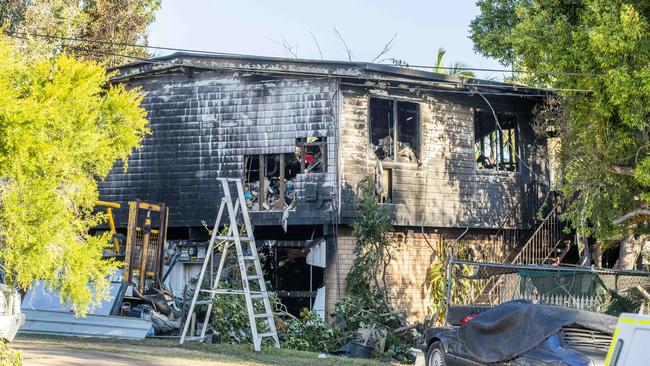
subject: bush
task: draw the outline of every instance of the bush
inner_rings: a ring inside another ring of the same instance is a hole
[[[320,352],[331,352],[336,350],[342,346],[342,334],[340,330],[323,322],[317,314],[307,309],[303,309],[300,314],[300,318],[296,319],[292,319],[288,321],[286,330],[281,336],[282,342],[282,346],[286,348],[298,350]]]
[[[20,352],[11,349],[7,347],[4,341],[0,340],[0,366],[23,366],[22,358]]]
[[[396,312],[391,307],[387,307],[381,300],[381,294],[375,294],[374,297],[367,298],[358,296],[350,296],[342,298],[335,306],[335,309],[332,315],[335,320],[335,325],[346,335],[351,338],[357,330],[363,328],[367,329],[374,328],[388,330],[386,340],[384,354],[380,356],[394,359],[403,363],[412,363],[415,361],[413,356],[409,350],[414,344],[407,339],[397,337],[391,331],[405,324],[403,315]]]
[[[335,306],[334,312],[332,314],[336,324],[344,330],[349,332],[353,332],[361,328],[370,328],[374,326],[378,328],[393,329],[400,327],[404,324],[404,320],[391,308],[386,307],[382,301],[378,293],[374,298],[367,299],[363,297],[355,296],[348,296],[341,299]]]
[[[359,216],[352,226],[352,233],[357,239],[354,249],[355,258],[351,269],[346,278],[346,288],[348,296],[341,299],[335,306],[333,315],[335,323],[349,339],[361,328],[369,329],[374,328],[387,330],[387,335],[384,356],[393,358],[402,362],[414,362],[413,357],[408,350],[413,344],[408,340],[397,337],[391,331],[405,325],[405,317],[396,311],[390,302],[386,274],[392,258],[392,252],[399,249],[399,244],[390,239],[389,233],[394,230],[391,221],[391,215],[389,206],[379,203],[375,193],[375,183],[373,177],[369,176],[363,178],[359,183],[358,207],[360,212]]]
[[[211,328],[215,332],[221,335],[222,342],[227,343],[248,343],[252,342],[249,320],[244,295],[217,295],[214,299]],[[280,301],[275,295],[269,295],[269,299],[272,309],[277,308]],[[268,331],[266,321],[258,320],[258,329],[261,333]],[[261,301],[254,301],[256,313],[264,313],[264,308]]]

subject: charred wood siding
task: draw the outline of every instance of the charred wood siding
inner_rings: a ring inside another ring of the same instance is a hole
[[[298,196],[315,189],[321,195],[317,211],[314,206],[305,205],[297,208],[306,212],[291,215],[293,221],[308,220],[316,217],[320,220],[327,220],[329,216],[321,213],[329,207],[324,199],[335,188],[336,156],[336,129],[335,118],[336,114],[335,84],[328,80],[291,78],[276,79],[253,77],[242,77],[234,73],[219,73],[206,71],[188,75],[180,73],[157,75],[131,81],[129,85],[141,87],[147,93],[142,104],[148,112],[152,134],[144,139],[142,148],[132,154],[127,172],[118,164],[104,182],[100,182],[100,196],[104,200],[124,203],[137,198],[148,201],[165,202],[170,208],[170,226],[201,226],[201,221],[213,222],[221,195],[215,177],[241,178],[243,174],[243,155],[257,154],[294,153],[296,138],[325,136],[333,147],[328,149],[328,172],[306,177],[300,174],[296,181]],[[279,224],[279,214],[270,213],[254,217],[260,223]],[[127,219],[125,210],[120,210],[117,219],[119,225],[125,226]]]
[[[484,101],[478,97],[431,94],[392,93],[385,90],[370,90],[363,88],[350,87],[342,89],[341,126],[341,138],[342,222],[350,222],[356,215],[355,207],[357,182],[365,175],[375,175],[377,160],[370,147],[368,132],[369,97],[373,96],[413,101],[420,104],[421,136],[421,166],[416,163],[384,163],[383,167],[392,169],[393,179],[392,208],[395,225],[406,226],[496,228],[512,210],[524,216],[525,201],[521,195],[534,178],[547,181],[547,169],[545,165],[545,145],[535,140],[531,125],[533,103],[518,97],[487,97],[497,111],[516,113],[519,121],[520,144],[526,163],[536,171],[533,175],[523,166],[516,172],[480,170],[476,167],[474,151],[474,108],[490,111]]]

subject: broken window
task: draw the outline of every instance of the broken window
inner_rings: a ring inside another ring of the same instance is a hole
[[[325,137],[309,137],[307,138],[299,138],[296,142],[296,156],[300,163],[300,171],[304,173],[313,173],[317,172],[321,173],[327,171],[327,146]]]
[[[475,156],[478,168],[483,169],[490,169],[512,171],[518,170],[518,132],[515,114],[501,113],[496,114],[500,125],[497,125],[492,113],[488,113],[483,111],[476,111],[474,117],[475,139]]]
[[[300,163],[294,154],[261,154],[244,156],[245,192],[244,194],[247,205],[251,210],[284,210],[293,206],[295,198],[295,192],[294,179],[300,170]]]
[[[393,182],[393,170],[391,169],[384,168],[379,165],[379,169],[376,176],[376,180],[375,185],[378,202],[383,203],[387,203],[392,202]]]
[[[294,153],[278,154],[261,154],[244,156],[245,199],[249,208],[254,211],[265,210],[283,210],[292,208],[295,202],[295,177],[301,173],[323,173],[327,171],[327,142],[325,137],[309,137],[296,139],[296,148]]]
[[[377,158],[382,161],[394,161],[397,154],[397,161],[406,162],[419,162],[419,153],[420,147],[419,130],[420,126],[419,117],[419,104],[410,102],[375,98],[370,98],[370,120],[369,125],[371,146]]]

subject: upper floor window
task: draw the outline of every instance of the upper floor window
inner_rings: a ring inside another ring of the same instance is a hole
[[[512,171],[518,171],[518,158],[519,140],[516,117],[514,114],[502,113],[497,113],[497,117],[501,128],[498,127],[493,115],[491,112],[481,111],[475,111],[474,117],[475,145],[475,156],[477,165],[479,169],[490,169]]]
[[[370,98],[370,119],[369,117],[370,140],[372,149],[378,159],[384,161],[419,162],[420,140],[419,106],[417,103],[376,98]]]

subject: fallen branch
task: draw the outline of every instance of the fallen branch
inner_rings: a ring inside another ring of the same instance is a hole
[[[634,176],[634,169],[630,167],[614,166],[609,166],[604,169],[608,172],[620,175],[629,176]]]
[[[644,288],[639,285],[634,286],[634,288],[640,293],[642,297],[644,297],[646,301],[650,301],[650,293],[647,292]]]
[[[295,320],[299,318],[295,316],[294,315],[289,313],[285,311],[273,311],[274,315],[279,316],[285,316],[291,319],[293,319]]]
[[[613,220],[612,221],[613,224],[617,225],[629,220],[638,216],[650,216],[650,209],[636,209],[638,210],[631,211]]]
[[[415,328],[420,325],[419,324],[417,321],[415,324],[405,326],[397,328],[392,331],[393,334],[399,334],[410,330]]]

